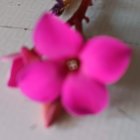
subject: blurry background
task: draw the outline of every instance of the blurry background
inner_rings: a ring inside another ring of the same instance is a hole
[[[130,44],[134,51],[133,60],[131,67],[125,77],[117,84],[110,87],[111,103],[109,108],[103,113],[97,116],[86,117],[82,118],[66,118],[60,123],[49,129],[44,128],[40,118],[40,106],[30,101],[20,94],[20,91],[6,88],[6,78],[9,68],[9,64],[4,64],[0,62],[0,140],[64,140],[100,140],[140,140],[140,0],[96,0],[93,7],[90,7],[87,14],[92,20],[89,24],[85,23],[84,26],[86,36],[89,37],[99,34],[107,34],[115,36],[122,39]],[[50,9],[55,1],[53,0],[0,0],[0,56],[13,52],[18,51],[23,44],[32,47],[32,40],[31,36],[33,27],[36,21],[43,11]]]

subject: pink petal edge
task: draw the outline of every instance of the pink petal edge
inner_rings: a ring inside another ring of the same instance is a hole
[[[72,57],[76,55],[77,57],[77,54],[80,50],[83,44],[83,39],[81,35],[77,31],[73,30],[70,26],[60,19],[54,15],[50,13],[47,13],[43,15],[37,24],[34,30],[33,38],[35,47],[37,51],[39,54],[44,55],[50,59],[55,59],[67,57]]]
[[[90,79],[82,75],[78,74],[73,74],[75,75],[70,75],[64,83],[63,87],[62,102],[63,105],[66,111],[72,115],[85,115],[96,114],[104,110],[108,104],[109,103],[109,99],[108,92],[105,85],[104,85],[97,81],[93,79]]]
[[[12,68],[11,66],[10,76],[8,82],[8,86],[11,87],[17,87],[17,80],[16,82],[17,75],[22,68],[24,67],[24,63],[21,57],[17,58],[16,57],[13,61]]]
[[[59,65],[58,65],[55,63],[49,61],[39,62],[41,61],[36,61],[32,63],[27,65],[18,75],[18,85],[21,90],[25,96],[26,96],[32,100],[39,102],[48,103],[46,102],[51,102],[55,100],[59,97],[62,83],[63,79],[63,77],[60,73]]]
[[[18,58],[20,54],[18,53],[15,53],[11,54],[0,57],[0,61],[5,62],[13,61],[14,59]]]
[[[21,52],[21,56],[25,64],[28,64],[34,61],[39,60],[41,59],[39,55],[35,53],[33,49],[32,50],[27,48],[28,47],[22,47]]]
[[[87,44],[80,57],[82,62],[82,70],[87,76],[95,78],[100,81],[106,84],[112,84],[118,81],[126,72],[128,68],[131,61],[132,55],[132,49],[128,47],[128,45],[120,40],[110,36],[97,36],[90,40],[89,41]]]
[[[3,60],[9,60],[13,61],[12,64],[10,72],[10,74],[8,82],[8,86],[11,87],[17,87],[17,76],[20,71],[21,69],[22,71],[22,67],[23,69],[25,65],[31,63],[32,61],[39,60],[39,57],[35,54],[32,52],[33,51],[25,47],[22,47],[21,51],[18,53],[8,55],[4,57],[3,56]]]

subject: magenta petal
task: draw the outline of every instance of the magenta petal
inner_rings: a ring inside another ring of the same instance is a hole
[[[0,57],[0,61],[5,62],[9,61],[13,61],[21,55],[18,53],[14,53],[12,54],[11,54]]]
[[[53,101],[58,98],[59,95],[63,77],[64,76],[60,75],[59,66],[56,64],[52,62],[42,62],[36,61],[26,66],[20,73],[18,77],[18,85],[21,90],[23,93],[25,95],[31,99],[40,102],[49,102]]]
[[[22,48],[20,53],[11,54],[3,57],[2,58],[3,62],[5,60],[12,60],[13,62],[10,74],[10,77],[8,82],[8,86],[13,87],[17,87],[17,76],[21,69],[27,64],[32,62],[33,61],[38,60],[40,59],[38,55],[36,55],[33,51],[28,49],[29,48],[23,47]]]
[[[82,67],[82,71],[89,76],[97,79],[106,84],[111,84],[118,81],[124,74],[126,71],[130,63],[132,54],[132,50],[128,47],[128,45],[121,41],[115,38],[108,36],[99,36],[90,40],[87,44],[84,50],[81,55]]]
[[[15,58],[13,61],[13,62],[10,73],[10,77],[8,82],[8,86],[13,87],[17,87],[17,80],[16,82],[17,75],[22,68],[23,68],[24,64],[22,58],[18,57],[20,58]]]
[[[47,13],[41,18],[36,27],[34,33],[34,41],[36,49],[41,55],[44,55],[51,59],[54,59],[61,58],[69,56],[70,57],[77,55],[82,45],[82,42],[83,40],[80,34],[74,30],[72,28],[57,17],[52,14]]]
[[[8,86],[13,87],[17,87],[17,83],[16,78],[17,80],[17,75],[22,68],[23,68],[24,64],[22,58],[18,57],[14,59],[13,62],[10,74],[10,77],[8,82]]]
[[[21,56],[25,64],[31,63],[32,62],[36,60],[40,60],[40,57],[33,51],[35,50],[31,50],[25,47],[22,47],[21,52]]]
[[[101,111],[108,105],[108,99],[109,101],[108,94],[107,90],[105,86],[105,85],[102,84],[92,79],[90,79],[81,75],[78,75],[74,74],[76,75],[71,75],[69,76],[64,84],[63,88],[62,101],[63,105],[67,112],[73,115],[86,115],[99,113]]]

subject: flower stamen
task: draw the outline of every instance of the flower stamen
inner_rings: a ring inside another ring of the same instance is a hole
[[[67,61],[66,64],[67,67],[69,71],[77,71],[78,70],[80,65],[80,61],[77,59],[71,59]]]

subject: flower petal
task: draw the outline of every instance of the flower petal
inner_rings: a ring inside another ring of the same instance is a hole
[[[37,54],[36,53],[33,49],[31,50],[25,47],[22,47],[21,52],[21,56],[25,64],[28,64],[36,60],[40,60],[42,58]]]
[[[50,62],[43,62],[37,61],[28,65],[22,70],[18,76],[18,85],[21,90],[23,93],[25,95],[31,99],[40,102],[49,102],[53,101],[58,98],[59,94],[60,94],[60,90],[63,78],[63,75],[60,74],[59,67],[56,63]]]
[[[37,51],[42,55],[44,55],[51,59],[54,59],[61,58],[69,56],[70,57],[77,55],[82,45],[83,40],[80,34],[74,30],[68,25],[62,21],[57,17],[52,14],[47,13],[46,15],[45,13],[38,23],[35,29],[34,34],[34,44],[36,48]]]
[[[60,121],[59,120],[62,116],[64,112],[63,108],[60,101],[59,100],[54,102],[48,103],[43,105],[43,113],[42,111],[43,115],[43,119],[45,124],[45,128],[46,126],[47,128],[51,126],[52,125],[54,124],[52,123],[58,122],[56,121]]]
[[[31,63],[33,61],[38,60],[40,59],[38,55],[36,54],[35,53],[33,50],[29,50],[28,48],[24,47],[23,46],[20,52],[20,53],[11,54],[3,57],[2,60],[11,60],[13,61],[12,64],[10,75],[9,81],[8,82],[8,86],[13,87],[17,87],[17,80],[16,82],[17,76],[18,74],[23,67],[27,64]]]
[[[7,62],[12,61],[13,61],[17,58],[18,58],[20,54],[18,53],[14,53],[0,57],[0,61],[5,62],[9,61]]]
[[[121,41],[115,38],[108,36],[99,36],[90,40],[87,44],[84,50],[81,55],[82,67],[82,71],[89,76],[97,79],[106,84],[111,84],[116,82],[123,76],[127,69],[130,63],[132,54],[132,50],[128,47],[128,45]]]
[[[108,105],[108,99],[109,101],[107,90],[105,86],[99,82],[96,81],[92,79],[90,79],[84,76],[75,74],[76,75],[71,75],[69,76],[64,84],[63,89],[62,101],[63,105],[67,112],[68,112],[73,115],[86,115],[99,113],[101,111]]]
[[[18,57],[14,59],[13,62],[11,69],[9,81],[8,79],[8,86],[11,87],[17,87],[17,81],[16,80],[18,72],[23,68],[24,64],[24,63],[21,57]]]

